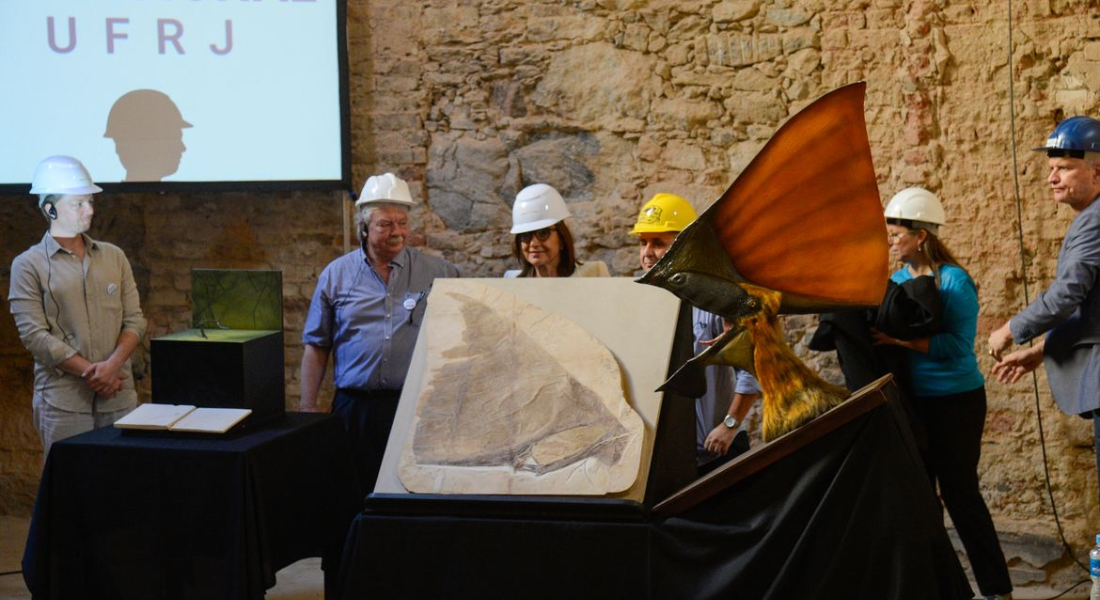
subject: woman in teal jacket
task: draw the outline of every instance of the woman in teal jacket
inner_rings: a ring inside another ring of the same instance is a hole
[[[945,220],[942,207],[934,194],[921,188],[909,188],[896,194],[887,206],[886,215],[891,257],[904,265],[890,277],[899,285],[914,278],[926,276],[935,278],[943,311],[940,331],[928,337],[909,340],[897,340],[880,333],[875,333],[875,343],[900,345],[910,350],[910,373],[918,416],[928,436],[928,443],[923,459],[933,485],[938,485],[940,497],[966,550],[982,595],[986,598],[1008,598],[1013,588],[989,511],[980,492],[978,470],[986,412],[986,395],[974,348],[979,307],[975,283],[935,233]]]

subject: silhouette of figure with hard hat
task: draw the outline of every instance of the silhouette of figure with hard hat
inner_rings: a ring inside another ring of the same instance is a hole
[[[109,114],[104,137],[114,139],[118,156],[126,171],[125,182],[159,181],[177,171],[185,148],[182,129],[193,127],[182,116],[178,108],[168,95],[155,90],[143,89],[126,93],[115,102]]]

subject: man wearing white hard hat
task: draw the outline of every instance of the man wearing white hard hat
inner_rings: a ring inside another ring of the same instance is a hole
[[[41,161],[34,174],[31,193],[39,196],[38,205],[50,228],[41,241],[13,260],[8,300],[23,344],[35,359],[33,417],[46,453],[55,441],[114,423],[137,405],[130,358],[146,328],[130,263],[117,246],[87,236],[94,215],[93,194],[101,192],[79,160],[66,156],[52,156]]]
[[[316,411],[320,408],[318,393],[331,354],[333,358],[335,393],[331,410],[342,417],[353,440],[360,482],[365,492],[373,489],[426,306],[427,295],[436,277],[459,277],[458,269],[446,260],[420,252],[407,246],[409,231],[408,210],[415,205],[406,182],[388,173],[368,179],[356,204],[356,221],[361,247],[331,262],[320,275],[303,329],[302,341],[304,348],[301,369],[301,410]]]
[[[603,277],[610,276],[606,264],[601,261],[578,261],[572,234],[564,220],[571,215],[560,193],[550,185],[538,183],[526,187],[518,193],[513,206],[513,226],[510,232],[515,235],[513,249],[514,255],[521,265],[521,269],[505,271],[505,278],[526,277]]]

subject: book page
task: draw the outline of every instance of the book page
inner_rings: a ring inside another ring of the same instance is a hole
[[[168,428],[172,431],[216,433],[224,433],[253,412],[251,409],[217,408],[197,408]]]
[[[190,405],[178,405],[148,403],[140,405],[128,414],[114,423],[115,428],[128,429],[165,430],[188,414],[194,411],[197,407]]]

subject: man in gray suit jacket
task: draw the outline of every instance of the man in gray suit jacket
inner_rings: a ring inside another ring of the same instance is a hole
[[[1100,194],[1100,121],[1087,117],[1072,117],[1060,123],[1040,150],[1047,152],[1050,169],[1048,178],[1055,201],[1069,206],[1077,213],[1066,234],[1059,254],[1055,280],[1036,300],[989,336],[989,351],[999,362],[992,370],[1001,382],[1013,382],[1044,363],[1054,399],[1063,412],[1093,419],[1098,472],[1100,472],[1100,280],[1100,202],[1095,201]],[[1013,342],[1022,344],[1044,333],[1048,335],[1032,347],[1021,349],[1002,357],[1002,353],[1010,348]]]

